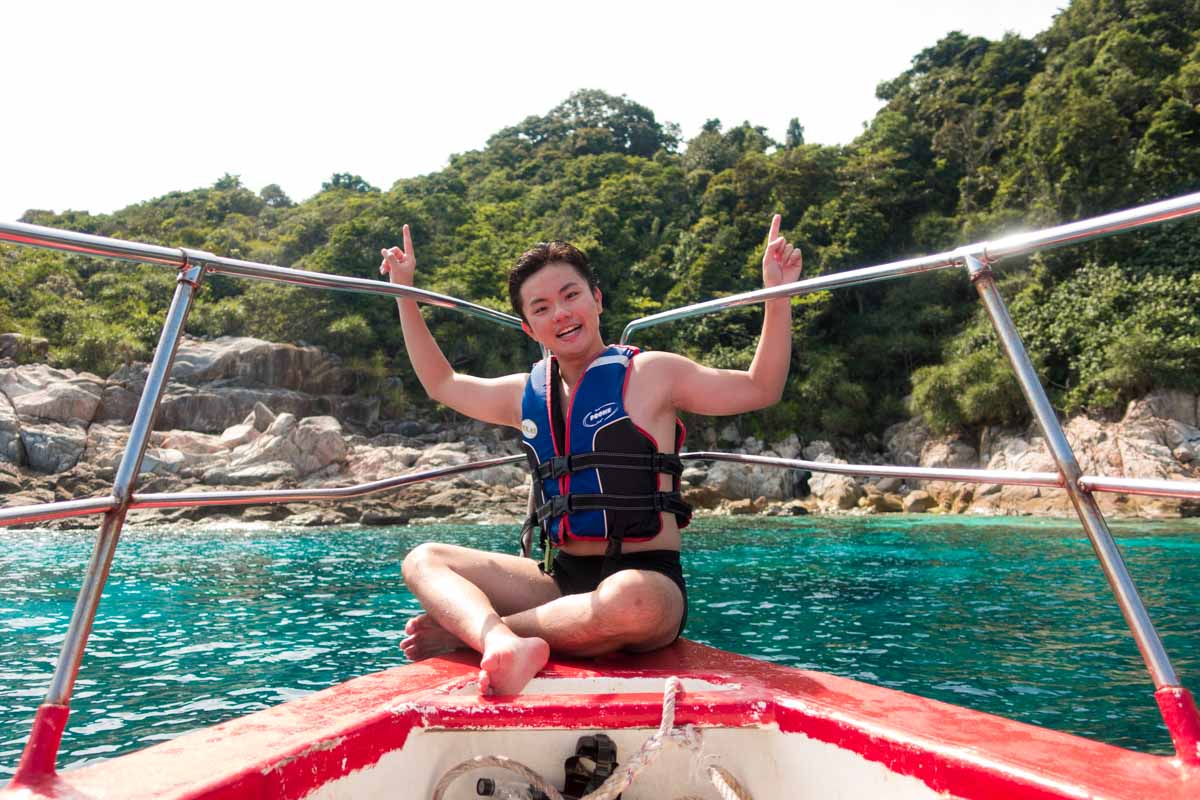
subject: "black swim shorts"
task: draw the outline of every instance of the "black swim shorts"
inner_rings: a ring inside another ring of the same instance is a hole
[[[578,556],[565,553],[560,550],[555,553],[552,578],[563,595],[588,593],[595,590],[602,580],[619,571],[630,569],[644,570],[663,574],[674,582],[680,589],[683,600],[683,611],[677,637],[682,634],[688,615],[687,591],[678,550],[651,550],[620,554],[609,559],[605,555],[587,556]]]

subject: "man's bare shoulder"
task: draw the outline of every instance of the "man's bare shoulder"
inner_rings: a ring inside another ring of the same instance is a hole
[[[630,384],[630,392],[636,395],[655,399],[654,405],[673,406],[673,385],[696,367],[696,363],[679,354],[663,351],[646,351],[638,354],[632,361],[634,377]]]
[[[638,369],[660,373],[666,378],[684,371],[697,368],[697,363],[684,356],[668,351],[646,351],[638,354],[633,362]]]

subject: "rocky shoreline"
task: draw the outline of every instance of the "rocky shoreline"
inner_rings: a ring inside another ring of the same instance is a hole
[[[317,348],[227,337],[209,341],[186,338],[180,346],[142,468],[139,492],[346,486],[519,452],[517,433],[469,421],[441,425],[415,420],[381,418],[379,397],[355,395],[353,374],[335,357]],[[4,507],[107,494],[117,467],[145,378],[146,364],[130,364],[107,378],[13,360],[46,353],[43,343],[13,334],[0,334],[0,488]],[[873,479],[814,473],[806,480],[798,471],[720,462],[690,462],[683,476],[685,496],[704,514],[923,513],[1074,516],[1064,492],[1028,487]],[[426,520],[509,523],[524,517],[528,493],[527,469],[516,463],[339,502],[134,511],[130,525],[218,525],[235,520],[293,525],[392,525]],[[1055,472],[1054,464],[1037,430],[986,429],[974,443],[955,436],[936,436],[916,418],[890,428],[876,448],[821,441],[802,442],[794,435],[773,443],[741,436],[732,422],[698,431],[689,446],[812,461]],[[1154,393],[1130,404],[1119,421],[1073,416],[1064,425],[1085,473],[1142,478],[1200,479],[1200,395],[1172,391]],[[1100,493],[1101,509],[1112,516],[1161,518],[1200,515],[1197,502]],[[84,518],[39,524],[62,528],[95,524]]]

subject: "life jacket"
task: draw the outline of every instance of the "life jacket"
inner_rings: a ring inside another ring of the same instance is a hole
[[[630,363],[639,349],[613,344],[591,362],[573,390],[566,415],[561,408],[558,361],[552,355],[533,365],[522,399],[522,434],[524,447],[535,482],[537,522],[551,543],[558,546],[568,539],[609,541],[610,547],[623,541],[649,541],[662,531],[661,512],[673,513],[681,529],[690,521],[691,507],[683,502],[679,493],[682,465],[677,453],[661,453],[654,438],[632,422],[623,403]],[[672,475],[672,492],[659,491],[659,472]],[[686,431],[677,418],[675,450],[681,447]]]

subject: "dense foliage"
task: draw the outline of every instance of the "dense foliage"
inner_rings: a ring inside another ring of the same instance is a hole
[[[728,128],[715,118],[686,143],[647,107],[590,89],[492,136],[484,149],[452,156],[448,168],[379,190],[356,175],[335,174],[316,196],[296,204],[273,184],[256,193],[228,174],[209,188],[175,193],[107,215],[29,211],[26,221],[332,273],[373,278],[381,246],[397,243],[404,222],[414,227],[420,285],[507,310],[504,270],[532,241],[569,238],[590,252],[604,289],[606,331],[614,341],[628,320],[677,305],[758,287],[761,245],[771,211],[783,213],[786,233],[804,247],[808,276],[945,250],[1016,228],[1055,224],[1200,188],[1200,0],[1076,0],[1032,41],[1010,34],[997,42],[953,32],[913,58],[911,68],[876,90],[884,105],[858,139],[843,148],[806,143],[801,119],[793,119],[781,144],[750,122]],[[878,432],[911,409],[943,429],[1022,421],[1027,413],[968,280],[960,273],[943,272],[796,299],[794,368],[783,403],[746,420],[763,433],[857,437]],[[1187,222],[997,265],[1012,312],[1059,409],[1113,409],[1150,387],[1200,387],[1192,362],[1200,350],[1200,229]],[[56,364],[102,372],[151,354],[174,278],[170,272],[8,247],[0,249],[0,328],[47,337]],[[198,335],[236,334],[317,343],[341,353],[357,367],[368,390],[390,389],[394,404],[419,401],[390,301],[371,296],[322,292],[216,277],[206,281],[188,327]],[[719,366],[748,364],[762,312],[745,308],[646,331],[637,344],[679,351]],[[534,354],[525,340],[449,312],[432,310],[439,338],[455,366],[484,375],[522,369]]]

